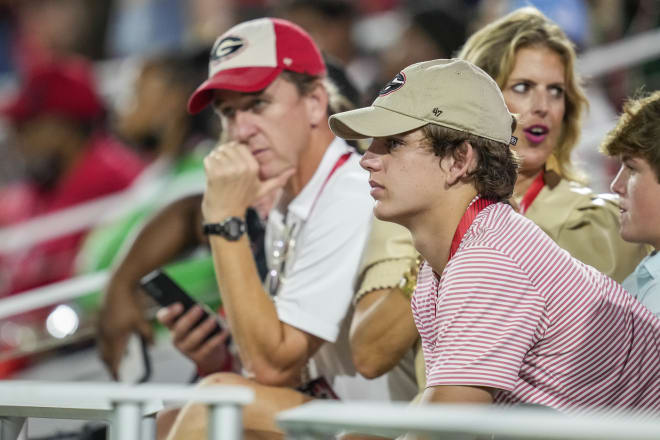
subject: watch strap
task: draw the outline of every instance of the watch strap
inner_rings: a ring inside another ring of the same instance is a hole
[[[231,241],[237,241],[247,230],[245,220],[239,217],[232,216],[225,219],[221,222],[217,223],[203,223],[203,232],[207,235],[219,235]]]

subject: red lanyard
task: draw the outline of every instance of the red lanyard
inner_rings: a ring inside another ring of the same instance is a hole
[[[462,217],[458,225],[451,244],[448,262],[456,252],[461,242],[463,237],[478,214],[487,207],[495,203],[493,200],[479,198],[471,203]]]
[[[534,180],[530,186],[525,193],[520,203],[519,208],[519,213],[524,215],[527,210],[533,202],[545,185],[544,176],[544,171],[541,171]]]
[[[348,152],[338,158],[333,167],[327,176],[320,188],[314,200],[309,212],[308,218],[313,210],[319,198],[327,183],[338,168],[340,168],[350,157],[352,153]]]

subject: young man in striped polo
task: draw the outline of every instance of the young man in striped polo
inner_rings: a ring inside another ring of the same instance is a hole
[[[346,139],[375,138],[360,164],[370,172],[371,195],[375,200],[375,217],[403,225],[411,231],[415,246],[424,258],[411,306],[423,342],[427,384],[423,399],[427,402],[456,402],[542,405],[565,411],[593,408],[634,409],[650,412],[660,412],[660,321],[613,280],[575,259],[557,245],[533,223],[517,213],[505,202],[511,194],[516,176],[516,160],[509,146],[516,143],[511,136],[515,119],[507,109],[497,84],[480,69],[463,60],[435,60],[408,66],[383,88],[372,106],[331,116],[330,125],[334,133]]]

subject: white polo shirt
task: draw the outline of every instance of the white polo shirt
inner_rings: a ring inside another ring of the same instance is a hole
[[[389,387],[387,374],[375,380],[367,380],[357,373],[352,362],[348,340],[348,332],[352,315],[351,301],[354,293],[358,267],[371,225],[373,202],[369,194],[368,173],[359,166],[360,157],[342,139],[334,138],[312,178],[299,194],[284,209],[277,207],[270,212],[266,233],[266,256],[269,269],[278,272],[279,284],[274,298],[279,320],[327,341],[310,361],[310,377],[324,376],[341,399],[403,399],[411,396],[399,394],[397,387]],[[328,176],[340,158],[348,152],[353,152],[345,163],[338,168],[326,182]]]

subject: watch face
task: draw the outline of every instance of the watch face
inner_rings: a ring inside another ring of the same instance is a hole
[[[222,224],[224,231],[225,236],[230,240],[238,240],[242,235],[245,231],[245,222],[241,219],[237,217],[231,217]]]
[[[241,225],[242,227],[242,222],[237,219],[233,218],[227,223],[226,227],[226,231],[229,237],[233,238],[237,238],[241,236],[242,234]]]

